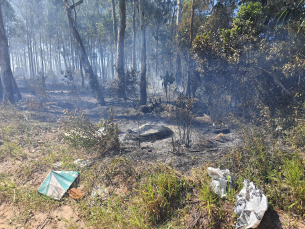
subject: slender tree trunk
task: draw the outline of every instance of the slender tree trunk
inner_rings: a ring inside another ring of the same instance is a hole
[[[82,82],[82,88],[84,88],[84,81],[83,68],[81,59],[79,60],[80,66],[80,71]]]
[[[100,43],[100,49],[99,47],[100,53],[100,57],[101,73],[102,81],[105,82],[106,82],[105,75],[105,70],[104,59],[104,55],[102,46]]]
[[[113,27],[113,32],[114,38],[113,45],[114,49],[112,49],[113,52],[111,58],[111,69],[112,79],[114,79],[114,68],[115,68],[114,64],[114,60],[113,53],[117,54],[117,40],[118,35],[117,26],[116,18],[115,1],[113,0],[111,1],[112,5],[112,11]]]
[[[84,48],[82,41],[78,32],[75,26],[75,23],[71,15],[71,10],[75,7],[83,2],[83,0],[81,0],[71,6],[67,3],[67,0],[63,0],[63,2],[65,6],[70,29],[73,36],[75,40],[77,49],[84,68],[90,86],[92,90],[95,97],[100,105],[106,105],[105,101],[100,88],[97,77],[93,72],[92,68],[89,62],[88,57]]]
[[[143,0],[139,0],[139,9],[141,36],[141,69],[140,76],[141,74],[140,89],[140,105],[145,105],[147,101],[147,95],[146,86],[147,88],[146,81],[146,47],[145,32],[144,13],[143,4]]]
[[[125,37],[126,19],[126,7],[125,0],[119,0],[119,16],[120,14],[119,21],[119,30],[117,48],[116,72],[116,76],[118,81],[118,86],[117,97],[126,99],[125,88],[124,65],[124,41]]]
[[[279,87],[282,88],[282,89],[284,93],[285,94],[289,96],[293,97],[293,94],[285,88],[285,87],[277,78],[277,77],[270,72],[265,69],[258,66],[254,66],[254,68],[258,69],[270,76]]]
[[[0,61],[1,73],[1,77],[3,96],[3,100],[5,103],[9,101],[10,103],[14,104],[15,102],[13,87],[12,80],[13,82],[13,76],[10,65],[10,60],[8,44],[7,38],[5,32],[4,24],[2,15],[2,11],[1,4],[0,5]]]
[[[52,60],[52,39],[50,35],[50,41],[49,46],[50,52],[49,53],[50,67],[51,73],[53,71]]]
[[[159,34],[159,25],[158,23],[156,30],[156,40],[155,55],[155,77],[157,80],[158,70],[158,52],[159,38],[158,40]]]
[[[4,100],[3,99],[3,88],[1,80],[1,76],[0,79],[0,101]]]
[[[176,61],[176,72],[175,76],[176,80],[176,84],[177,86],[180,85],[180,81],[182,76],[181,62],[181,58],[180,53],[179,44],[177,44]],[[177,0],[177,10],[176,27],[176,34],[178,38],[177,40],[180,40],[179,23],[180,25],[181,17],[182,5],[181,1],[183,0]]]
[[[41,30],[40,33],[40,50],[41,64],[41,69],[42,77],[44,77],[44,72],[45,74],[44,67],[43,54],[42,43],[41,39],[42,35],[41,34]]]
[[[114,60],[113,49],[115,48],[112,48],[112,52],[110,53],[111,57],[111,67],[110,65],[111,69],[111,79],[114,79]]]
[[[188,54],[188,63],[189,67],[187,77],[187,81],[186,96],[189,97],[191,96],[191,86],[190,88],[191,80],[192,64],[190,52]],[[190,33],[190,45],[189,49],[193,48],[192,47],[193,33],[193,27],[194,11],[194,0],[192,0],[192,5],[191,16]]]
[[[133,22],[132,20],[133,26],[133,39],[132,56],[132,66],[133,70],[137,71],[136,70],[136,46],[135,48],[136,44],[136,31],[135,22],[136,8],[136,4],[135,0],[133,0]]]
[[[116,19],[115,8],[115,4],[114,0],[112,0],[112,11],[113,25],[114,41],[114,46],[116,50],[117,47],[117,30]]]

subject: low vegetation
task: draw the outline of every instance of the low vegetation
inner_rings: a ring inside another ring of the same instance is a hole
[[[48,214],[53,210],[61,206],[68,205],[77,210],[79,218],[85,223],[86,227],[99,228],[234,228],[236,217],[232,210],[236,195],[242,187],[243,177],[251,180],[267,195],[269,202],[269,211],[282,211],[303,219],[305,215],[305,174],[304,169],[305,163],[302,151],[305,139],[304,128],[304,118],[300,114],[294,121],[294,125],[289,129],[283,130],[282,134],[275,133],[273,126],[279,122],[265,115],[260,126],[249,124],[245,125],[233,118],[234,124],[240,126],[243,131],[243,144],[235,148],[226,156],[219,161],[210,163],[194,170],[188,175],[181,174],[169,166],[157,163],[134,162],[122,157],[117,156],[110,160],[103,160],[102,155],[106,157],[108,153],[119,153],[118,129],[110,115],[108,120],[103,120],[96,125],[89,121],[84,112],[65,112],[67,118],[60,120],[60,129],[56,123],[48,124],[33,119],[30,112],[20,111],[13,107],[0,107],[0,164],[5,165],[9,164],[13,168],[7,171],[2,169],[0,175],[0,202],[8,204],[18,209],[18,213],[12,220],[13,224],[27,225],[36,213],[41,212]],[[38,194],[37,190],[43,178],[41,174],[46,175],[58,162],[62,162],[57,169],[62,170],[75,170],[80,172],[80,179],[75,185],[81,188],[86,195],[81,201],[74,201],[66,195],[60,202]],[[208,166],[227,168],[234,174],[237,186],[230,190],[226,199],[220,199],[210,188],[210,179],[206,171]],[[78,158],[89,159],[95,163],[83,167],[73,162]],[[76,224],[67,220],[67,228],[77,228]],[[92,195],[93,191],[99,195]]]

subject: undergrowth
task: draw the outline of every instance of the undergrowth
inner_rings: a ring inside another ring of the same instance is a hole
[[[112,109],[110,109],[109,116],[108,120],[100,120],[98,124],[95,124],[90,121],[84,111],[76,109],[70,113],[68,110],[63,110],[66,117],[59,120],[60,125],[60,129],[64,132],[62,136],[68,142],[74,147],[82,147],[92,149],[102,154],[109,150],[118,150],[120,146],[118,135],[119,131],[117,124],[114,123],[114,114]]]
[[[60,122],[63,132],[70,134],[63,136],[68,144],[54,140],[50,142],[38,142],[44,132],[39,130],[39,125],[25,119],[21,112],[12,107],[0,110],[0,162],[11,161],[14,166],[14,171],[0,173],[0,204],[8,203],[20,209],[16,221],[25,225],[32,219],[36,212],[48,212],[63,205],[72,205],[78,212],[78,217],[82,219],[88,227],[99,228],[233,228],[236,222],[236,217],[233,213],[233,207],[237,193],[241,190],[244,178],[251,180],[267,195],[270,209],[281,209],[288,213],[292,213],[301,217],[305,217],[305,163],[302,151],[305,141],[304,128],[304,120],[299,116],[294,125],[278,138],[274,138],[272,120],[269,116],[264,118],[262,126],[238,123],[243,131],[243,144],[233,149],[231,153],[219,161],[207,164],[193,170],[190,175],[182,175],[173,168],[157,163],[148,164],[143,162],[134,162],[122,157],[117,157],[111,160],[101,160],[99,155],[93,165],[82,167],[75,165],[74,160],[90,155],[94,148],[100,155],[110,149],[119,150],[118,129],[111,115],[109,120],[103,120],[97,125],[91,122],[82,111],[66,112],[67,118]],[[60,202],[38,194],[39,183],[35,183],[36,177],[53,169],[56,162],[62,162],[57,170],[73,170],[81,172],[80,179],[75,186],[81,185],[86,196],[82,200],[72,202],[66,194]],[[211,180],[206,171],[208,166],[225,168],[230,170],[235,176],[236,186],[228,190],[227,199],[221,199],[211,190],[210,185]],[[99,190],[97,196],[92,196],[93,190]],[[67,221],[71,226],[74,222]],[[19,142],[23,138],[23,145]],[[22,162],[17,164],[16,159]]]

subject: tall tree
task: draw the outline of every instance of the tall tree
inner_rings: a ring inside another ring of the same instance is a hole
[[[8,101],[13,104],[15,103],[14,93],[13,86],[13,80],[14,80],[10,64],[10,60],[8,43],[6,35],[5,30],[2,13],[2,6],[5,1],[6,0],[2,0],[2,2],[0,2],[0,58],[1,76],[1,80],[3,88],[3,101],[6,102]],[[16,89],[18,88],[16,85]]]
[[[186,96],[189,97],[191,96],[191,78],[192,66],[192,62],[190,52],[188,55],[188,63],[189,67],[187,75],[187,83],[186,92]],[[193,30],[194,12],[194,4],[195,0],[192,0],[191,16],[190,25],[190,49],[192,48],[193,34]]]
[[[146,89],[147,85],[146,80],[146,47],[145,30],[144,13],[143,4],[143,0],[139,0],[139,16],[140,20],[141,40],[141,69],[140,73],[141,77],[140,84],[140,103],[141,105],[145,105],[147,101],[147,93]]]
[[[117,94],[119,98],[126,98],[125,90],[125,86],[124,59],[124,42],[125,38],[126,18],[126,7],[125,0],[119,0],[119,29],[117,51],[117,61],[116,72],[118,83],[118,89]]]
[[[74,8],[84,2],[81,0],[74,4],[70,6],[67,1],[68,0],[63,0],[63,3],[65,7],[68,20],[70,29],[73,36],[75,40],[76,46],[86,74],[89,84],[93,92],[93,93],[99,104],[103,106],[107,104],[105,102],[100,88],[97,77],[94,73],[91,65],[89,61],[84,47],[80,36],[75,26],[75,23],[73,18],[72,17],[71,12]]]
[[[177,44],[176,61],[176,70],[175,74],[176,82],[177,87],[180,82],[182,76],[181,67],[181,63],[180,50]],[[182,0],[177,0],[177,12],[176,25],[176,29],[177,43],[178,43],[180,39],[179,26],[179,25],[181,21],[182,4]]]
[[[114,41],[114,45],[116,49],[117,47],[117,30],[116,15],[115,8],[115,4],[114,0],[111,0],[112,4],[112,11],[113,27]]]
[[[136,70],[136,46],[135,48],[136,44],[136,28],[135,23],[136,7],[136,0],[133,0],[133,22],[132,20],[133,28],[133,39],[132,56],[132,66],[133,70]]]

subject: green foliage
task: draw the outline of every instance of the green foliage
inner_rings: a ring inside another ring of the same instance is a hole
[[[287,139],[292,145],[298,148],[300,147],[304,147],[305,145],[305,124],[304,120],[300,120],[302,121],[298,121],[296,126],[292,127],[288,136]]]
[[[281,25],[286,24],[289,22],[294,22],[299,20],[303,21],[304,17],[304,13],[303,9],[305,1],[303,0],[298,0],[293,3],[295,4],[288,4],[279,12],[278,13],[276,17],[277,21],[278,24]]]
[[[60,124],[61,124],[60,128],[64,131],[63,138],[67,141],[74,147],[79,147],[91,148],[96,150],[101,154],[109,150],[118,150],[120,146],[118,136],[119,132],[117,124],[114,123],[113,116],[113,111],[110,111],[109,118],[108,120],[102,120],[96,125],[91,122],[88,118],[84,111],[76,109],[72,113],[67,110],[63,113],[67,115],[67,119],[63,119],[59,120]]]
[[[234,26],[240,29],[240,33],[255,35],[258,35],[260,33],[263,26],[264,19],[263,8],[258,2],[254,3],[250,2],[245,5],[241,5],[236,17],[234,20]]]
[[[278,142],[274,141],[270,142],[268,135],[270,131],[264,133],[253,126],[249,127],[243,126],[244,134],[244,146],[236,149],[224,160],[227,161],[224,166],[237,176],[246,178],[254,182],[257,186],[263,190],[268,198],[270,204],[286,211],[292,211],[300,215],[305,215],[305,208],[303,204],[305,200],[305,188],[304,190],[305,180],[304,169],[305,163],[304,159],[297,150],[289,152],[277,147]],[[266,125],[265,129],[269,129]]]

